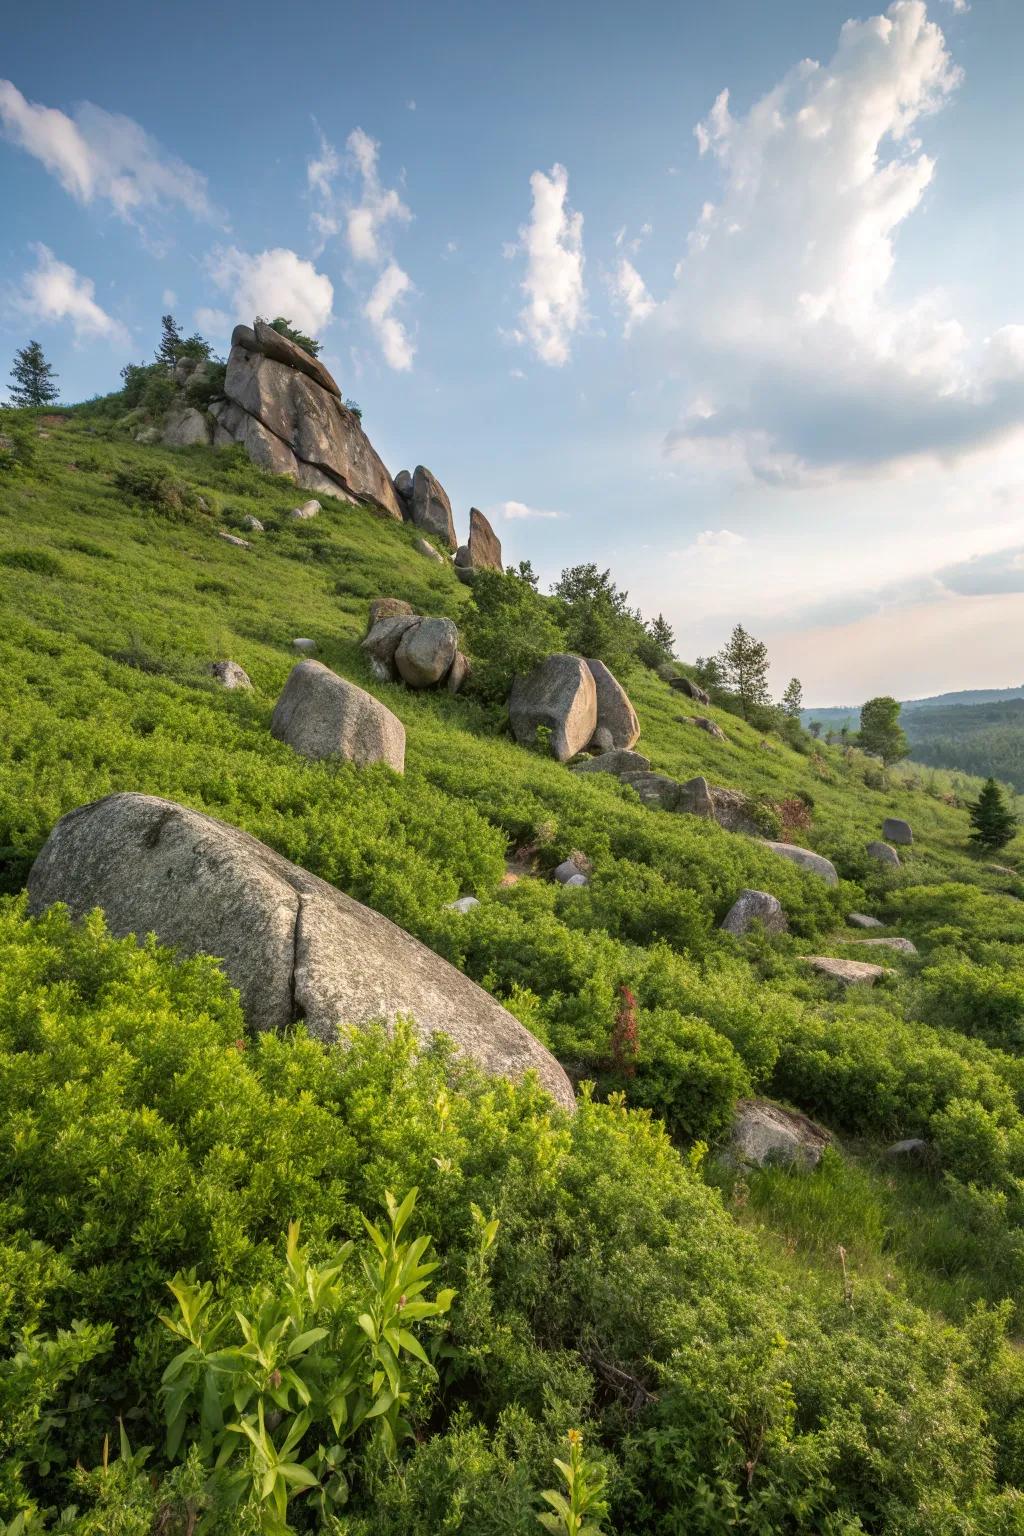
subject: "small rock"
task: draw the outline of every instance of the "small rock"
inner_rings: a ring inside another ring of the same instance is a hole
[[[898,1141],[892,1144],[885,1149],[884,1155],[894,1160],[922,1161],[928,1160],[931,1148],[928,1142],[921,1138],[913,1137]]]
[[[252,682],[242,667],[234,661],[228,660],[219,660],[210,664],[209,671],[219,684],[226,689],[231,690],[239,689],[252,690]]]
[[[671,688],[705,705],[710,704],[710,698],[708,693],[696,683],[687,677],[673,676],[669,677],[669,684]]]
[[[645,771],[630,771],[619,774],[621,782],[634,790],[644,805],[650,808],[656,808],[673,811],[677,808],[681,787],[679,782],[667,776]]]
[[[553,870],[553,878],[561,884],[578,883],[588,883],[587,878],[572,859],[567,859]]]
[[[779,900],[772,894],[752,889],[743,889],[721,923],[721,930],[738,936],[748,933],[755,922],[760,923],[766,933],[774,935],[786,933],[788,929],[788,918]]]
[[[418,688],[430,687],[446,677],[458,651],[459,636],[457,626],[450,618],[422,618],[407,628],[401,637],[394,654],[394,664],[403,680],[411,687]]]
[[[881,928],[885,926],[883,922],[877,918],[871,915],[851,912],[847,918],[848,925],[863,929],[870,929]]]
[[[453,695],[459,694],[471,672],[471,665],[468,659],[461,651],[457,651],[446,680],[447,691]]]
[[[808,1168],[817,1166],[825,1150],[834,1140],[828,1132],[807,1117],[766,1100],[741,1100],[736,1104],[729,1155],[729,1161],[760,1167],[775,1165],[792,1165]]]
[[[293,521],[307,520],[315,517],[322,509],[320,502],[315,499],[311,499],[301,505],[291,509],[289,516]]]
[[[251,542],[224,529],[220,529],[217,534],[221,539],[236,547],[247,549],[252,549]]]
[[[401,616],[413,615],[414,611],[411,605],[406,601],[393,597],[378,597],[370,602],[367,630],[367,635],[379,621],[386,618]]]
[[[878,979],[894,973],[889,969],[865,962],[846,960],[824,956],[804,956],[801,962],[820,974],[845,986],[861,985],[872,986]]]
[[[312,653],[316,651],[317,647],[316,641],[307,637],[299,637],[292,640],[292,646],[295,651],[305,653]]]
[[[650,769],[650,760],[643,755],[631,750],[602,751],[598,756],[574,764],[570,771],[574,773],[601,773],[617,775],[628,773],[647,773]]]
[[[476,907],[480,905],[479,899],[471,895],[467,895],[445,905],[445,909],[464,914]]]
[[[886,948],[900,953],[917,956],[918,951],[913,942],[905,937],[876,937],[878,938],[859,939],[847,941],[849,944],[863,947]]]
[[[243,527],[252,532],[264,532],[264,526],[260,520],[252,514],[248,514],[243,519]]]
[[[425,538],[420,537],[415,541],[413,547],[415,551],[437,563],[444,565],[446,562],[440,552]]]
[[[563,887],[566,888],[586,886],[589,882],[586,876],[580,873],[576,873],[567,880],[563,882]]]
[[[677,716],[679,723],[685,723],[696,727],[704,731],[715,739],[723,741],[727,739],[726,734],[718,724],[706,717],[699,717]]]
[[[816,874],[831,886],[837,886],[839,882],[838,874],[833,864],[822,856],[802,847],[782,842],[766,840],[764,845],[773,852],[799,866],[806,871]]]
[[[873,841],[868,843],[866,850],[869,856],[884,864],[894,867],[899,867],[901,862],[896,849],[887,843],[880,841]]]
[[[306,660],[295,665],[275,706],[271,722],[271,734],[303,756],[314,760],[338,757],[362,767],[384,762],[398,774],[404,771],[405,727],[380,701],[346,679],[339,676],[318,661]]]
[[[886,818],[883,823],[882,838],[886,842],[902,846],[913,845],[913,835],[910,825],[904,820],[896,818]]]
[[[676,808],[680,812],[704,818],[713,818],[715,814],[715,804],[708,781],[702,776],[697,776],[679,786],[679,792]]]

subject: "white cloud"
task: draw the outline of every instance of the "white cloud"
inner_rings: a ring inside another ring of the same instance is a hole
[[[970,11],[971,8],[969,0],[946,0],[946,3],[950,4],[954,13],[959,14],[964,14]]]
[[[134,223],[140,211],[178,205],[200,219],[216,218],[208,197],[205,177],[174,156],[169,155],[131,118],[110,112],[87,102],[76,108],[73,119],[58,109],[28,101],[11,81],[0,79],[0,125],[5,137],[38,159],[76,201],[88,205],[99,199],[108,200],[119,216]]]
[[[162,292],[162,304],[171,310],[177,302],[177,296],[174,290],[167,288]]]
[[[569,360],[571,338],[584,322],[586,293],[583,278],[584,258],[582,238],[583,215],[568,208],[568,171],[557,163],[548,175],[536,170],[529,179],[534,199],[530,223],[519,230],[519,248],[527,255],[527,272],[521,286],[528,302],[519,315],[523,339],[529,342],[539,359],[552,366],[562,366]]]
[[[35,269],[25,274],[21,290],[15,301],[17,309],[28,318],[45,323],[69,320],[73,327],[76,342],[103,339],[118,345],[130,345],[131,337],[126,327],[107,313],[95,302],[95,283],[58,258],[42,243],[31,246],[37,262]]]
[[[719,201],[705,204],[677,269],[675,291],[659,310],[658,324],[689,397],[699,393],[709,406],[700,416],[687,409],[666,442],[669,451],[688,461],[736,465],[771,483],[799,485],[938,455],[949,459],[1005,435],[1024,422],[1024,351],[1015,327],[1004,328],[987,341],[968,335],[939,289],[898,300],[892,292],[896,232],[921,204],[936,170],[917,137],[925,119],[943,106],[959,80],[939,26],[929,21],[923,0],[896,0],[885,15],[844,24],[835,54],[826,66],[805,59],[741,116],[734,116],[725,90],[696,130],[700,151],[716,159],[724,184]]]
[[[364,313],[378,338],[386,363],[395,371],[410,371],[415,354],[415,347],[403,324],[391,311],[413,288],[408,274],[392,261],[380,276],[364,308]]]
[[[625,309],[624,335],[628,337],[636,326],[644,321],[657,307],[638,271],[625,256],[620,261],[611,282],[613,294]]]
[[[416,101],[413,99],[407,100],[407,109],[411,112],[415,112],[417,107]]]
[[[510,520],[544,519],[549,520],[563,518],[566,514],[560,511],[533,508],[521,502],[513,500],[509,500],[502,503],[497,509],[504,518]]]
[[[715,530],[708,529],[700,532],[691,544],[682,549],[671,551],[674,557],[716,565],[725,563],[740,549],[749,542],[746,538],[726,528]]]
[[[282,316],[304,331],[317,335],[332,318],[333,286],[329,278],[290,249],[278,248],[251,255],[233,247],[218,247],[207,257],[207,267],[214,284],[226,294],[235,317],[249,324],[259,315],[269,319]]]
[[[347,234],[350,250],[357,261],[377,263],[386,258],[381,242],[387,226],[393,222],[406,223],[413,217],[396,190],[381,187],[378,170],[379,144],[358,127],[347,138],[348,152],[362,180],[361,201],[349,209],[347,215]]]
[[[217,337],[226,336],[233,328],[232,318],[225,310],[201,306],[195,310],[193,318],[196,326],[201,332],[205,332]]]

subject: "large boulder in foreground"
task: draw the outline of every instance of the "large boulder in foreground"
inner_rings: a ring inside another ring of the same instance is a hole
[[[437,479],[428,469],[419,464],[414,471],[411,504],[411,519],[414,525],[439,538],[453,551],[457,548],[457,543],[449,498]]]
[[[782,842],[766,840],[765,846],[775,853],[809,872],[816,874],[831,886],[837,886],[839,882],[838,874],[833,864],[823,856],[802,847]]]
[[[70,812],[55,825],[29,876],[30,907],[35,913],[63,901],[77,917],[101,907],[113,934],[155,935],[184,954],[214,954],[239,992],[248,1023],[257,1030],[280,1030],[300,1020],[314,1037],[329,1043],[345,1028],[410,1015],[423,1039],[444,1031],[464,1054],[489,1074],[517,1079],[531,1069],[563,1108],[573,1109],[573,1090],[562,1068],[511,1014],[468,978],[380,914],[351,899],[240,830],[169,801],[138,794],[117,794]]]
[[[743,889],[721,923],[721,930],[739,936],[746,934],[756,922],[760,923],[766,933],[774,935],[783,934],[788,931],[788,918],[778,898],[767,892],[751,889]]]
[[[317,661],[307,659],[295,665],[275,706],[271,722],[271,734],[308,759],[339,757],[361,767],[383,762],[398,773],[404,772],[405,730],[400,720],[377,699]]]
[[[576,655],[557,653],[546,658],[527,677],[516,677],[510,698],[509,713],[513,733],[519,744],[534,745],[538,726],[551,731],[551,750],[557,761],[564,762],[583,750],[590,741],[597,726],[597,692],[593,675],[585,661]]]
[[[729,1156],[732,1162],[760,1167],[775,1165],[794,1166],[810,1169],[818,1164],[826,1147],[832,1144],[833,1138],[825,1129],[800,1113],[787,1110],[767,1100],[739,1100],[735,1110]]]
[[[594,679],[597,703],[597,727],[606,729],[610,733],[613,749],[629,750],[640,736],[640,724],[634,708],[624,689],[603,661],[588,658],[586,664]]]

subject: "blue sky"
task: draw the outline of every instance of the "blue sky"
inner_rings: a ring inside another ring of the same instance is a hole
[[[392,471],[426,462],[448,488],[461,527],[472,503],[491,513],[509,559],[531,558],[546,582],[579,560],[608,565],[645,612],[664,611],[687,658],[716,649],[737,619],[768,641],[778,688],[796,672],[811,703],[1020,683],[1024,666],[1012,643],[1024,617],[1024,310],[1019,277],[1024,218],[1023,6],[1016,0],[901,0],[851,11],[851,0],[718,0],[718,4],[335,4],[145,7],[99,0],[87,9],[61,2],[7,30],[0,65],[0,359],[31,336],[43,342],[70,400],[115,387],[122,362],[150,355],[165,308],[224,350],[234,321],[282,311],[322,336],[326,358]]]

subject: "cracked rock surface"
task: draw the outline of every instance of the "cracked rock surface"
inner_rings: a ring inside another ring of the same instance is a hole
[[[280,1030],[301,1018],[313,1036],[328,1043],[344,1028],[409,1015],[424,1039],[442,1031],[487,1074],[518,1079],[531,1068],[560,1105],[573,1109],[572,1085],[556,1059],[508,1012],[479,986],[392,922],[294,864],[243,831],[175,803],[143,794],[118,793],[70,812],[57,823],[34,864],[28,884],[32,912],[63,901],[77,917],[99,906],[115,936],[154,934],[184,954],[214,955],[239,993],[248,1024],[257,1030]]]

